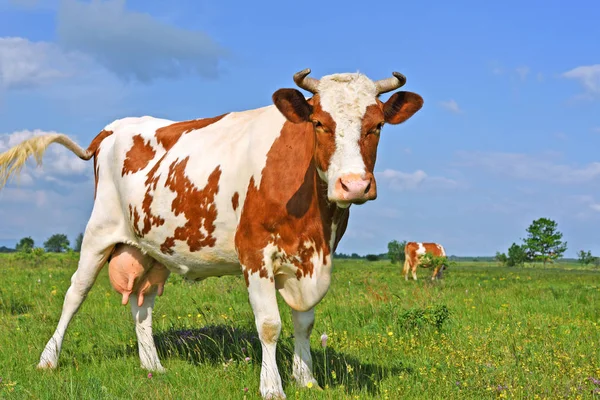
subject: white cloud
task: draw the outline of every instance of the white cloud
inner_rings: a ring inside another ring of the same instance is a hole
[[[530,68],[526,66],[523,66],[516,68],[516,71],[520,78],[520,79],[524,81],[529,73],[530,73]]]
[[[459,106],[457,102],[453,99],[449,99],[451,100],[439,102],[441,103],[439,104],[445,109],[454,113],[461,113],[462,111]]]
[[[562,74],[564,78],[577,80],[584,88],[587,93],[591,95],[595,95],[600,94],[600,64],[596,64],[594,65],[584,66],[580,66],[573,69]]]
[[[38,168],[34,160],[30,160],[17,179],[11,180],[21,186],[28,186],[39,182],[40,180],[51,181],[63,186],[69,184],[69,181],[74,178],[91,180],[93,173],[91,164],[80,159],[67,149],[60,145],[52,144],[47,150],[43,158],[43,164]],[[0,153],[1,153],[29,138],[40,135],[58,133],[39,130],[24,130],[6,134],[0,134]]]
[[[0,42],[0,87],[7,89],[19,89],[43,86],[71,77],[86,69],[86,56],[72,52],[65,52],[53,43],[43,42],[32,42],[26,39],[17,37],[1,37]]]
[[[577,206],[575,212],[575,216],[583,220],[588,220],[591,218],[600,217],[600,199],[596,199],[594,196],[588,195],[576,195],[574,196],[570,196],[570,200],[574,202]]]
[[[88,181],[70,190],[43,189],[38,187],[25,188],[5,187],[0,192],[0,240],[10,243],[16,243],[20,237],[33,236],[37,246],[41,246],[44,240],[54,233],[63,233],[68,235],[70,240],[74,240],[77,234],[84,230],[92,209],[94,192],[93,181]]]
[[[391,169],[387,169],[376,173],[377,179],[382,182],[387,184],[393,191],[404,191],[420,189],[436,189],[457,187],[458,183],[454,180],[443,177],[432,177],[422,170],[417,170],[412,173],[408,173]]]
[[[559,163],[554,160],[555,155],[549,154],[536,156],[519,153],[481,152],[458,152],[459,164],[463,166],[479,168],[501,175],[516,179],[557,183],[564,184],[580,184],[600,181],[600,162],[593,162],[583,166],[568,165]]]
[[[596,127],[592,128],[592,131],[596,133],[600,133],[600,127]]]
[[[216,78],[219,73],[219,64],[227,55],[227,51],[206,34],[199,31],[190,31],[166,24],[144,13],[125,10],[125,0],[115,0],[83,2],[75,0],[62,0],[58,13],[57,30],[60,44],[65,48],[85,53],[91,56],[99,63],[126,81],[134,79],[143,82],[150,82],[158,78],[175,78],[187,74],[195,74],[209,78]]]

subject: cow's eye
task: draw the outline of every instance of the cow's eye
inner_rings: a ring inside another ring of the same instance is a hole
[[[383,127],[384,123],[382,122],[375,127],[371,129],[368,133],[369,134],[379,134],[381,130]]]

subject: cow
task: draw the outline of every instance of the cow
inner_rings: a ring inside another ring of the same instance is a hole
[[[423,98],[414,92],[396,91],[384,103],[378,96],[404,86],[407,78],[395,71],[390,78],[374,81],[360,73],[339,73],[316,78],[309,77],[310,68],[295,74],[293,78],[298,87],[312,93],[308,98],[295,88],[281,88],[272,95],[273,104],[257,109],[223,114],[215,117],[179,122],[147,116],[123,118],[107,124],[85,150],[63,133],[31,138],[0,156],[0,185],[19,171],[31,154],[39,161],[49,143],[60,143],[84,160],[94,160],[95,191],[93,208],[84,233],[78,267],[72,276],[57,327],[41,354],[38,368],[56,368],[64,336],[68,325],[86,297],[103,265],[109,260],[109,277],[114,288],[123,295],[122,304],[129,302],[135,323],[141,367],[153,371],[163,371],[152,336],[152,312],[155,301],[171,271],[193,280],[229,275],[243,275],[262,348],[260,391],[263,398],[285,398],[275,356],[281,325],[276,295],[280,294],[292,311],[295,345],[292,376],[300,386],[318,386],[313,374],[309,340],[314,322],[314,309],[329,290],[332,270],[332,256],[346,229],[350,206],[377,199],[377,190],[374,169],[381,130],[385,124],[400,124],[412,117],[423,105]]]
[[[430,266],[421,263],[421,258],[425,253],[429,253],[435,256],[446,256],[445,249],[441,244],[433,243],[407,242],[405,246],[405,259],[403,271],[406,280],[408,281],[409,272],[412,272],[412,276],[414,280],[417,280],[417,276],[416,272],[418,265],[426,269]],[[440,265],[435,267],[431,278],[432,280],[441,279],[446,266],[444,265]]]

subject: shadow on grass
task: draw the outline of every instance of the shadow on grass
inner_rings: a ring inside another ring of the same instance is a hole
[[[34,307],[30,304],[28,304],[19,300],[11,299],[5,302],[0,298],[0,313],[8,313],[12,315],[20,315],[28,313]]]
[[[247,356],[256,365],[260,366],[262,350],[256,331],[253,327],[238,328],[224,325],[212,325],[196,329],[170,330],[154,335],[160,359],[171,358],[184,359],[193,364],[226,365],[232,363],[246,363]],[[399,362],[395,365],[387,366],[364,363],[354,357],[336,351],[330,348],[311,350],[313,358],[314,374],[321,387],[337,387],[342,386],[347,393],[366,391],[373,395],[378,394],[378,382],[389,377],[396,376],[401,372],[411,373],[412,369]],[[280,337],[277,349],[277,363],[284,384],[291,380],[294,345],[293,337]],[[136,348],[131,348],[130,353],[137,353]]]

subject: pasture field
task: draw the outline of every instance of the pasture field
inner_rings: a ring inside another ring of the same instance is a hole
[[[432,283],[427,279],[430,271],[419,270],[419,282],[405,282],[400,273],[401,267],[387,262],[336,260],[332,287],[317,309],[312,348],[316,379],[325,390],[297,388],[290,378],[293,347],[291,313],[281,300],[280,309],[284,326],[278,348],[279,367],[289,399],[382,399],[595,398],[600,390],[600,271],[559,264],[546,268],[507,268],[481,263],[461,263],[447,270],[442,282]],[[49,256],[38,266],[16,260],[14,255],[0,255],[0,398],[13,399],[258,399],[261,351],[242,276],[217,278],[191,284],[172,274],[154,310],[154,333],[167,374],[151,374],[139,368],[136,339],[129,306],[120,306],[120,296],[110,287],[106,267],[69,328],[57,371],[38,371],[34,369],[41,351],[57,325],[64,295],[76,265],[76,256]],[[325,332],[329,337],[326,348],[322,347],[320,337]]]

